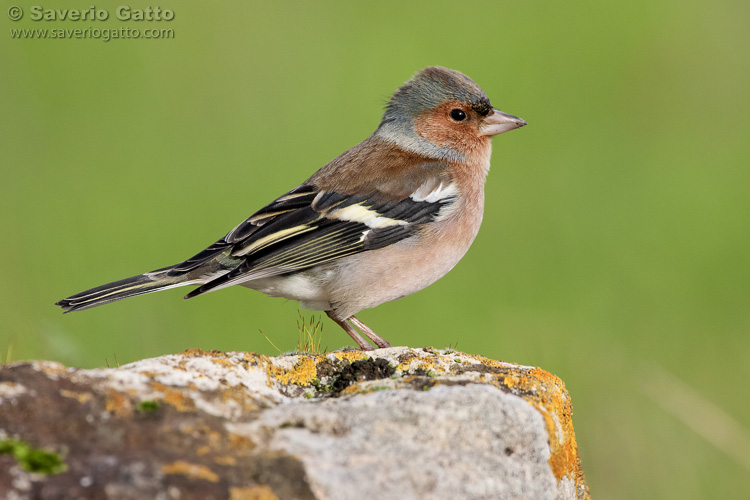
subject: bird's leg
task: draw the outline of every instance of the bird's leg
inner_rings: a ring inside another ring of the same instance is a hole
[[[373,350],[372,346],[350,325],[344,320],[340,320],[336,318],[332,315],[330,311],[326,311],[326,314],[344,330],[359,346],[363,350]]]
[[[350,316],[348,319],[352,324],[361,330],[363,334],[369,338],[380,348],[392,347],[390,343],[378,335],[371,329],[360,320],[354,316]]]

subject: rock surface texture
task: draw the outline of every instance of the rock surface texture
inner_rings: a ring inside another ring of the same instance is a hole
[[[0,367],[0,498],[15,499],[109,498],[120,499],[381,499],[589,499],[589,493],[582,474],[572,424],[570,399],[560,379],[540,369],[501,362],[457,351],[396,347],[368,352],[357,351],[268,357],[251,353],[191,351],[140,361],[112,369],[80,370],[49,362],[17,362]]]

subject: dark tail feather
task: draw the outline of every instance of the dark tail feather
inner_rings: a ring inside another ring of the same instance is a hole
[[[168,276],[167,272],[172,268],[168,267],[140,275],[135,276],[93,288],[61,300],[54,304],[63,308],[65,313],[90,308],[127,298],[171,288],[193,284],[185,275]]]

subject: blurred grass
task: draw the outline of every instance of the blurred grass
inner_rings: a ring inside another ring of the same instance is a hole
[[[120,363],[195,347],[275,353],[259,330],[285,351],[297,343],[297,305],[237,287],[185,302],[180,289],[62,317],[52,302],[86,288],[177,262],[210,244],[256,209],[308,177],[316,168],[373,132],[389,94],[419,68],[436,63],[464,71],[484,87],[496,107],[527,119],[529,127],[496,138],[484,225],[471,251],[457,268],[437,284],[412,297],[362,313],[361,318],[395,344],[448,346],[492,357],[544,367],[564,379],[573,397],[577,435],[588,481],[596,498],[748,498],[749,473],[643,394],[652,364],[667,370],[739,422],[750,428],[750,400],[746,381],[750,375],[750,253],[748,249],[750,136],[749,3],[663,0],[621,3],[427,2],[365,4],[332,2],[162,4],[176,12],[175,21],[136,26],[174,28],[174,40],[12,40],[9,28],[87,27],[90,23],[3,21],[0,82],[1,220],[0,355],[14,359],[46,358],[84,367],[101,366],[116,356]],[[321,341],[330,351],[349,340],[329,322]],[[95,27],[119,28],[112,3],[99,2],[112,16]],[[49,8],[89,8],[89,3],[72,0]]]

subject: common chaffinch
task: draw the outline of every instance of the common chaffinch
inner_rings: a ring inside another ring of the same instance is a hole
[[[183,262],[87,290],[57,302],[66,312],[81,310],[138,295],[181,286],[199,285],[184,297],[189,298],[237,284],[274,296],[297,300],[305,308],[323,311],[346,331],[362,349],[373,349],[355,327],[381,348],[391,345],[354,316],[361,310],[410,295],[437,281],[456,265],[469,248],[479,229],[483,213],[485,179],[490,166],[492,136],[526,125],[524,120],[494,109],[484,91],[470,78],[455,70],[435,66],[422,69],[391,96],[379,125],[371,136],[325,165],[306,181],[265,206],[206,249]]]

